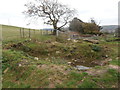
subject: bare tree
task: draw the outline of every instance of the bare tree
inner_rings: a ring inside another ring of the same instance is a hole
[[[67,7],[67,6],[60,3],[56,0],[35,0],[34,4],[33,2],[30,2],[24,5],[28,8],[26,9],[28,10],[24,11],[24,15],[25,14],[30,17],[38,17],[36,18],[42,17],[44,19],[44,23],[50,25],[52,25],[54,29],[53,34],[56,34],[56,30],[61,30],[61,28],[65,26],[73,16],[75,12],[75,9],[71,9]],[[59,23],[59,27],[58,25]]]

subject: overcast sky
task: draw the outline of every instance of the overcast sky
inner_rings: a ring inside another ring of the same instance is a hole
[[[119,0],[57,0],[60,2],[64,4],[66,4],[71,8],[75,8],[77,11],[78,12],[76,16],[80,19],[85,22],[87,22],[91,19],[89,18],[93,18],[98,22],[100,22],[100,25],[117,25],[118,23],[118,4]],[[0,5],[0,24],[4,24],[9,25],[18,26],[32,28],[46,28],[50,26],[48,26],[43,24],[42,20],[36,21],[32,21],[34,22],[29,25],[27,25],[29,21],[29,20],[25,18],[25,17],[22,13],[25,9],[24,4],[28,2],[29,1],[31,0],[1,0]]]

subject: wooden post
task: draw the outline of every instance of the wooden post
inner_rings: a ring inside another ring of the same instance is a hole
[[[40,35],[41,35],[40,29],[39,31]]]
[[[35,28],[34,30],[34,35],[35,33]]]
[[[41,36],[42,34],[42,29],[41,31]]]
[[[23,30],[23,39],[25,37],[24,34],[24,27]]]
[[[29,31],[29,39],[31,37],[30,32],[30,28]]]
[[[20,38],[22,38],[22,34],[21,29],[23,28],[20,28]]]
[[[42,29],[42,35],[44,35],[44,31]]]

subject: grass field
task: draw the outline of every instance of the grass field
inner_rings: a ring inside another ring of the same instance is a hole
[[[3,88],[118,88],[118,84],[119,72],[118,68],[120,67],[120,64],[118,60],[119,59],[118,54],[118,46],[120,42],[115,41],[117,37],[114,37],[111,35],[106,36],[106,38],[101,36],[96,38],[99,40],[99,44],[95,44],[88,42],[85,41],[81,39],[79,40],[67,40],[62,37],[58,37],[51,35],[39,35],[39,30],[35,35],[34,33],[32,38],[19,38],[19,29],[20,28],[16,27],[3,26],[3,35],[2,64]],[[87,70],[77,70],[74,66],[77,65],[82,65],[91,67],[91,69]],[[71,64],[68,63],[71,62]]]
[[[30,36],[31,36],[31,38],[35,38],[35,37],[37,38],[38,37],[39,38],[39,36],[41,36],[42,34],[45,35],[45,34],[51,34],[51,31],[48,31],[48,32],[44,30],[37,30],[37,29],[28,29],[28,28],[24,28],[24,31],[23,31],[23,28],[20,27],[15,27],[15,26],[2,25],[2,38],[3,38],[3,40],[13,40],[13,39],[20,39],[21,37],[23,37],[23,34],[24,34],[24,38],[29,38],[29,30],[30,30]],[[20,34],[20,29],[21,29],[21,34]],[[24,32],[24,33],[23,32]]]

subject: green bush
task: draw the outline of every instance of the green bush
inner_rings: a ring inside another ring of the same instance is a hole
[[[8,67],[10,67],[10,64],[4,63],[2,65],[2,71],[3,71]]]
[[[93,23],[83,23],[84,34],[99,34],[99,29],[98,25],[97,25]]]
[[[10,62],[13,61],[18,60],[24,57],[23,52],[19,51],[9,50],[3,50],[3,56],[2,63]]]
[[[102,48],[101,47],[96,45],[93,45],[91,46],[93,51],[100,52]]]

